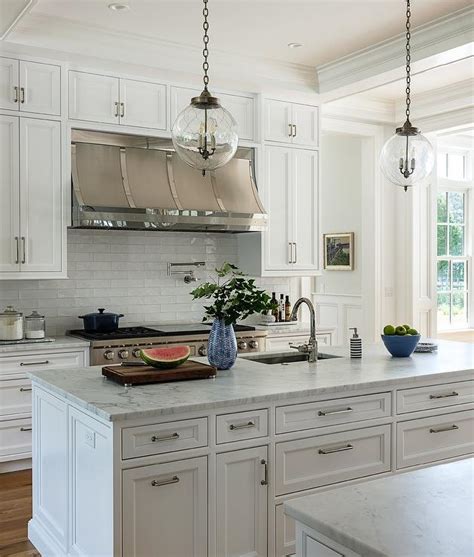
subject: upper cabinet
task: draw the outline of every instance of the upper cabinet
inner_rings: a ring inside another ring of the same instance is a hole
[[[237,123],[239,140],[251,141],[255,141],[256,136],[255,127],[255,100],[253,96],[241,95],[236,95],[212,91],[220,100],[223,107],[231,113]],[[171,87],[170,96],[170,128],[172,126],[179,113],[190,104],[191,98],[200,95],[201,90],[181,87]]]
[[[69,71],[69,118],[79,120],[110,124],[117,124],[163,130],[167,130],[166,107],[166,85],[74,71]]]
[[[61,111],[60,92],[60,80],[61,70],[60,66],[0,57],[0,108],[30,113],[59,116]]]
[[[282,143],[313,148],[319,148],[319,110],[317,106],[293,103],[277,100],[267,100],[265,104],[265,130],[264,137],[265,141]]]

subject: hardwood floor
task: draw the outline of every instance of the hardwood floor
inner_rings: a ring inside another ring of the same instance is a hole
[[[33,545],[29,541],[27,535],[27,525],[32,513],[32,485],[31,470],[22,470],[22,471],[0,474],[0,557],[40,557],[40,555]]]

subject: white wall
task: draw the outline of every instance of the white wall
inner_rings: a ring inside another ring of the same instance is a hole
[[[198,283],[185,284],[182,278],[167,277],[167,262],[206,261],[206,271],[198,270],[196,274],[200,280],[209,278],[214,267],[224,261],[237,262],[237,245],[235,235],[222,234],[118,231],[68,230],[68,280],[29,280],[0,282],[0,309],[11,304],[28,315],[34,308],[46,316],[48,335],[60,335],[70,328],[82,328],[82,322],[77,316],[105,307],[109,311],[126,314],[120,325],[199,321],[203,315],[202,302],[193,302],[189,293]],[[256,283],[266,290],[290,295],[293,302],[299,295],[299,278],[279,278],[275,279],[258,279]]]

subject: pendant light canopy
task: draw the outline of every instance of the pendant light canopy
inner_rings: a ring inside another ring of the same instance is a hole
[[[419,129],[413,126],[410,122],[411,62],[410,42],[411,38],[410,25],[411,11],[410,0],[406,0],[406,112],[406,120],[402,127],[397,128],[395,134],[384,145],[381,155],[381,168],[386,178],[396,185],[404,187],[405,191],[428,176],[433,169],[434,161],[433,147],[426,137],[421,134]]]
[[[203,176],[207,170],[213,170],[222,166],[231,160],[236,151],[238,142],[237,125],[231,114],[221,106],[219,99],[211,95],[208,89],[209,80],[208,73],[209,68],[208,57],[209,29],[207,0],[203,0],[204,5],[203,14],[204,20],[203,27],[204,33],[203,40],[204,46],[203,51],[204,89],[200,95],[191,99],[191,103],[177,116],[172,129],[172,140],[176,151],[182,160],[192,167],[202,170]]]

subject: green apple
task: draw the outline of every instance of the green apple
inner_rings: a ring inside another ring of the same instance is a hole
[[[401,336],[402,336],[406,335],[406,331],[407,332],[404,326],[397,326],[395,330],[395,334]]]
[[[383,330],[384,335],[395,335],[395,333],[396,331],[394,326],[389,324],[390,325],[386,325]]]
[[[416,329],[412,328],[410,329],[409,329],[408,333],[411,335],[419,335],[418,331]]]
[[[403,326],[407,332],[411,329],[411,326],[407,324],[404,324]]]

